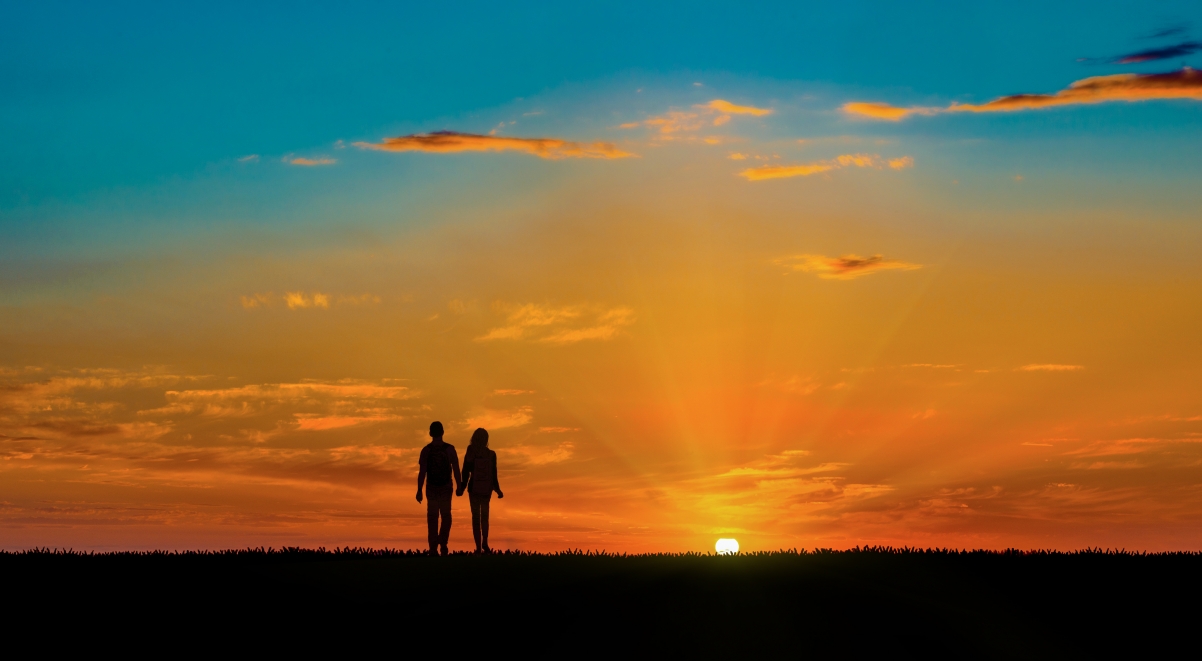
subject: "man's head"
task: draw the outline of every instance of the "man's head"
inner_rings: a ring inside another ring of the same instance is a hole
[[[430,424],[429,430],[429,434],[432,438],[437,439],[441,439],[444,434],[444,429],[442,423],[438,421],[435,421]]]

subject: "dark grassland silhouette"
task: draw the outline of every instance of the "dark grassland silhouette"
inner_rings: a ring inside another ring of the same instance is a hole
[[[1065,552],[858,547],[850,550],[790,550],[722,556],[693,553],[620,554],[578,551],[545,554],[516,551],[431,558],[424,550],[262,548],[220,551],[92,553],[43,549],[0,553],[5,623],[10,630],[62,649],[167,650],[265,652],[332,650],[343,655],[402,649],[410,654],[484,640],[489,651],[561,656],[785,653],[792,658],[834,654],[847,656],[1017,658],[1087,658],[1118,655],[1165,656],[1176,647],[1192,644],[1202,580],[1202,553],[1148,553],[1093,549]]]

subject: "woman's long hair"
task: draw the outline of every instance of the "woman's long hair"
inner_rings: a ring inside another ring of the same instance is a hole
[[[478,448],[483,448],[487,446],[489,436],[487,431],[483,428],[477,428],[473,434],[470,441],[470,446]]]

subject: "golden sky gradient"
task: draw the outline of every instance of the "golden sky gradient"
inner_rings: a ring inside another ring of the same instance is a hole
[[[1153,129],[1057,134],[1062,119],[1167,101],[1198,112],[1189,69],[1163,79],[1094,77],[1037,100],[904,106],[864,99],[864,92],[763,82],[720,91],[685,79],[569,87],[461,118],[461,130],[390,128],[279,154],[238,153],[185,181],[159,181],[60,208],[6,269],[0,326],[0,546],[117,549],[302,545],[422,547],[425,508],[414,501],[417,458],[431,420],[441,420],[461,453],[474,427],[488,428],[506,497],[492,506],[494,548],[706,551],[718,537],[736,537],[744,550],[867,544],[974,547],[1197,548],[1202,542],[1202,268],[1196,166],[1180,166],[1188,145]],[[466,499],[456,499],[452,549],[471,545]],[[979,112],[993,109],[1034,124],[1019,130]],[[71,218],[70,242],[52,232]]]

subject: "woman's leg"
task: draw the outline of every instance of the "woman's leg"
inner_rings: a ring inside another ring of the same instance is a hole
[[[481,526],[481,505],[479,500],[475,495],[469,494],[469,500],[472,516],[472,529],[477,553],[481,550],[482,527]],[[487,500],[483,506],[487,509]],[[486,536],[486,526],[484,535]],[[485,517],[487,516],[485,508]]]
[[[479,507],[479,537],[482,541],[482,546],[485,551],[490,551],[488,543],[489,521],[489,511],[491,498],[491,494],[482,498]]]

